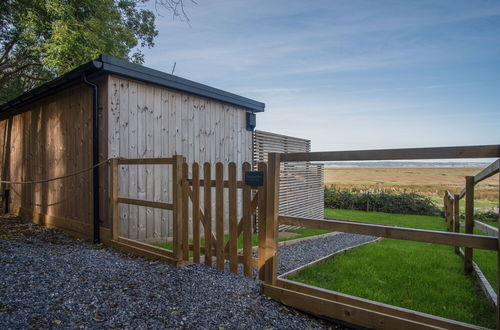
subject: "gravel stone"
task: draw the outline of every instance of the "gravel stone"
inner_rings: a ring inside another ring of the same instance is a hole
[[[0,328],[138,328],[207,328],[230,329],[300,329],[343,328],[334,324],[325,322],[284,306],[260,294],[261,282],[235,274],[220,272],[213,268],[197,265],[179,268],[139,258],[133,258],[113,250],[71,238],[62,232],[35,225],[15,217],[0,217]],[[280,262],[291,263],[288,267],[280,265],[280,271],[292,268],[318,257],[317,252],[333,251],[331,246],[336,244],[333,237],[285,247],[280,252]],[[336,235],[340,239],[341,248],[366,238],[347,237]]]
[[[177,268],[157,262],[131,257],[111,249],[74,239],[60,231],[49,229],[15,217],[0,218],[0,328],[132,328],[136,329],[149,328],[287,329],[306,329],[343,328],[341,326],[323,321],[282,305],[260,294],[261,281],[199,265]],[[290,245],[280,249],[280,273],[284,272],[351,245],[357,244],[374,238],[359,235],[339,234],[333,236]]]
[[[338,234],[302,242],[291,245],[281,247],[279,250],[279,256],[278,273],[282,274],[326,256],[327,256],[343,249],[363,243],[376,240],[378,237],[345,233],[340,233]]]

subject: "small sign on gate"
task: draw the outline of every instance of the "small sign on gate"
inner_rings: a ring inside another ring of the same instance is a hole
[[[245,174],[244,179],[245,185],[248,185],[254,187],[263,186],[264,180],[264,172],[262,171],[246,171]]]

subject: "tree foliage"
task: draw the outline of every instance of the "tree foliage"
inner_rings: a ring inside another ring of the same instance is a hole
[[[144,62],[141,48],[154,46],[154,40],[158,33],[155,24],[155,13],[147,8],[148,0],[1,0],[0,5],[0,104],[5,101],[54,77],[62,74],[104,53],[139,63]],[[156,0],[155,5],[168,9],[178,16],[184,14],[182,0]]]

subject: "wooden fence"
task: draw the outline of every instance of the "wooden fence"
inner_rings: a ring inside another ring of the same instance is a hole
[[[447,230],[452,232],[459,233],[461,225],[460,218],[460,200],[465,196],[465,211],[464,232],[472,235],[474,227],[479,227],[481,231],[488,235],[493,233],[498,237],[498,228],[493,228],[482,223],[474,220],[474,195],[475,185],[484,180],[498,173],[500,168],[500,159],[498,159],[474,176],[465,176],[465,186],[459,194],[453,194],[449,191],[445,191],[443,203],[444,216],[447,223]],[[491,285],[486,279],[478,265],[473,262],[473,248],[467,247],[462,251],[459,247],[455,247],[455,253],[464,255],[464,271],[469,274],[474,272],[481,283],[482,288],[494,303],[498,306],[498,296],[494,291]]]
[[[113,244],[124,251],[180,265],[191,263],[203,263],[213,267],[213,260],[218,269],[224,269],[227,260],[230,272],[237,272],[240,263],[246,276],[252,276],[253,268],[258,268],[260,278],[264,280],[263,293],[284,304],[310,313],[335,319],[370,328],[405,329],[438,328],[471,329],[476,326],[384,304],[294,282],[277,276],[278,254],[278,229],[280,225],[289,225],[437,244],[442,244],[469,249],[484,249],[499,252],[499,236],[474,235],[469,228],[464,235],[455,230],[456,222],[445,231],[422,230],[339,220],[328,220],[280,214],[280,169],[283,162],[420,159],[467,158],[500,158],[500,145],[488,146],[408,149],[329,152],[290,153],[286,154],[269,153],[268,164],[262,163],[257,166],[264,174],[264,185],[254,190],[237,179],[250,169],[250,164],[246,163],[239,170],[233,162],[227,165],[218,162],[215,166],[215,177],[212,177],[212,165],[192,163],[190,168],[182,156],[158,159],[113,159],[110,166],[111,190],[112,230]],[[174,230],[172,250],[166,250],[158,247],[121,237],[118,207],[122,203],[160,208],[173,212]],[[120,196],[118,180],[118,165],[136,166],[142,164],[171,166],[173,198],[172,203],[139,200]],[[260,226],[257,237],[257,252],[252,249],[252,216],[255,212],[259,214]],[[472,200],[474,182],[478,182],[482,174],[468,179],[465,194],[468,208]],[[449,197],[445,199],[447,221],[456,214]],[[238,211],[237,199],[241,190],[242,209]],[[242,236],[242,249],[238,249],[238,240]],[[217,201],[212,211],[212,200]],[[223,212],[226,204],[229,212]],[[227,222],[228,231],[223,230]],[[243,172],[238,177],[237,171]],[[228,204],[224,202],[227,195]]]
[[[324,170],[322,164],[313,164],[310,162],[285,162],[281,164],[280,187],[280,213],[313,218],[323,218],[324,206],[324,187],[323,174]],[[268,153],[310,152],[311,148],[311,140],[256,130],[253,132],[253,159],[255,169],[259,162],[267,162]],[[279,230],[284,230],[291,226],[282,225]]]
[[[220,162],[215,164],[215,177],[212,177],[213,167],[210,163],[200,164],[194,163],[189,166],[181,155],[171,158],[147,159],[112,159],[110,168],[111,176],[112,241],[116,247],[125,251],[146,257],[165,261],[178,265],[193,263],[203,263],[208,266],[213,266],[213,259],[218,270],[223,270],[227,260],[230,272],[238,273],[238,265],[242,263],[244,274],[249,277],[253,276],[253,268],[260,269],[263,264],[262,260],[267,248],[264,244],[266,232],[265,225],[260,229],[258,235],[253,238],[252,217],[260,210],[266,210],[265,185],[253,188],[236,177],[244,178],[246,172],[251,170],[251,165],[245,162],[239,170],[233,161],[226,165]],[[119,204],[129,204],[173,211],[173,226],[172,249],[169,250],[120,236]],[[125,165],[172,165],[172,183],[173,199],[172,203],[134,199],[120,196],[119,187],[118,166]],[[264,172],[264,185],[267,168],[266,163],[258,163],[258,170]],[[254,257],[253,245],[256,241],[258,254]],[[241,241],[242,248],[238,249],[238,241]],[[215,209],[212,209],[212,201],[215,201]],[[240,196],[242,203],[237,203]],[[261,212],[262,218],[266,212]],[[241,171],[240,176],[236,171]]]
[[[500,145],[488,146],[431,148],[374,150],[356,151],[269,154],[267,192],[266,227],[276,228],[281,224],[293,225],[311,228],[321,229],[430,243],[450,245],[464,248],[470,252],[473,248],[497,251],[498,255],[500,237],[475,235],[468,228],[465,234],[452,231],[445,232],[404,228],[339,220],[322,220],[279,214],[279,198],[280,166],[281,162],[316,161],[350,161],[373,160],[434,159],[459,158],[500,158]],[[459,322],[351,296],[290,281],[277,276],[277,268],[278,260],[276,235],[267,235],[265,244],[271,253],[267,255],[264,270],[265,278],[263,293],[286,305],[314,314],[333,318],[369,328],[405,329],[438,328],[470,329],[476,326]],[[472,202],[473,192],[469,189],[468,204]],[[447,217],[450,217],[451,210],[448,205]],[[468,178],[468,186],[471,188],[472,180]],[[499,316],[497,316],[497,327],[500,323]]]

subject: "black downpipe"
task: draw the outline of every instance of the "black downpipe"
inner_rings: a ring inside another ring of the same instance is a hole
[[[99,108],[98,104],[99,96],[99,89],[97,85],[93,83],[88,81],[84,73],[83,78],[83,82],[88,85],[93,89],[93,100],[92,107],[93,105],[92,118],[92,140],[93,146],[92,163],[94,167],[93,170],[93,243],[100,243],[100,214],[99,191],[99,168],[95,166],[98,164],[99,160],[99,112],[98,114]]]

